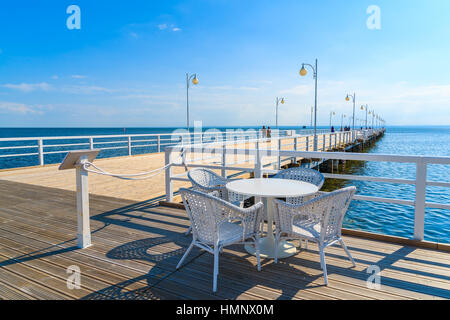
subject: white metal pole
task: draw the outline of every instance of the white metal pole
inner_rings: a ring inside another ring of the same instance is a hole
[[[416,183],[415,206],[414,231],[414,239],[422,241],[424,238],[424,222],[425,214],[426,192],[427,168],[427,164],[423,162],[418,162],[416,170]]]
[[[165,171],[165,179],[166,197],[166,201],[169,202],[173,201],[173,183],[171,179],[172,171],[172,166],[168,166]],[[166,148],[165,153],[165,165],[167,165],[171,163],[171,153],[172,153],[170,148]]]
[[[186,73],[186,96],[187,114],[187,131],[190,132],[189,121],[189,75],[190,74]]]
[[[91,246],[90,218],[89,205],[88,177],[88,172],[83,169],[83,164],[88,161],[88,157],[85,155],[80,157],[80,163],[76,167],[76,179],[77,191],[76,195],[77,201],[77,240],[79,248],[85,248]]]
[[[317,136],[317,92],[318,72],[317,67],[318,69],[318,61],[316,58],[315,65],[315,71],[314,69],[315,77],[315,103],[314,122],[314,151],[317,151],[317,143],[318,145]]]

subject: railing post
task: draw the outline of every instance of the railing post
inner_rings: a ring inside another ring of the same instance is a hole
[[[424,224],[425,214],[426,192],[427,170],[427,164],[422,160],[416,164],[416,183],[415,206],[414,233],[414,239],[422,241],[424,238]]]
[[[131,140],[131,136],[128,136],[128,155],[131,156],[132,154],[132,149]]]
[[[329,135],[329,150],[333,149],[332,148],[332,138],[333,134],[331,132]]]
[[[89,158],[85,155],[80,157],[80,163],[76,167],[76,184],[77,190],[76,194],[77,204],[77,240],[79,248],[85,248],[91,246],[90,218],[89,205],[88,177],[88,172],[83,169],[83,163],[87,162]]]
[[[162,152],[159,150],[161,150],[160,135],[157,135],[157,151],[158,153]]]
[[[280,137],[278,137],[278,166],[278,170],[281,170],[281,155],[279,153],[281,151],[282,147],[282,141]]]
[[[334,142],[335,142],[334,147],[336,150],[337,148],[337,133],[334,134],[335,139]]]
[[[306,136],[306,151],[309,151],[309,136]]]
[[[168,202],[172,202],[173,200],[173,183],[171,179],[172,171],[172,167],[170,164],[165,170],[165,180],[166,200]],[[165,151],[165,165],[167,165],[171,163],[171,156],[172,152],[171,148],[166,148]]]
[[[260,153],[259,149],[257,150],[254,172],[255,170],[254,176],[255,174],[255,178],[262,178],[263,174],[262,175],[263,166],[262,161],[262,157]]]
[[[325,153],[326,149],[326,136],[324,133],[323,138],[323,150]]]
[[[38,142],[38,148],[39,158],[39,162],[40,166],[43,166],[44,164],[44,158],[43,143],[43,139],[39,139]]]
[[[297,151],[298,149],[298,139],[296,136],[294,139],[294,151]],[[297,156],[293,157],[293,162],[296,163],[297,163],[297,159],[296,158],[298,157],[295,157]]]
[[[94,148],[93,138],[91,137],[89,138],[90,150],[93,150]]]
[[[226,178],[227,176],[227,171],[224,167],[226,166],[226,145],[224,142],[222,149],[222,167],[221,173],[222,177]]]

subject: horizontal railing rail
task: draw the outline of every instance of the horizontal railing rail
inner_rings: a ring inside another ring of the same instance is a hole
[[[0,138],[0,159],[8,158],[26,158],[32,156],[38,156],[38,165],[44,165],[50,162],[45,156],[61,154],[61,158],[66,152],[82,149],[97,149],[106,151],[123,150],[128,150],[124,155],[155,153],[161,152],[163,148],[170,146],[198,143],[215,141],[242,140],[262,136],[262,130],[244,129],[230,129],[226,131],[213,130],[211,133],[210,131],[186,133],[180,132],[169,133],[147,134],[107,135],[77,136],[60,136],[32,137]],[[292,135],[292,130],[273,130],[277,136],[281,136],[288,137]],[[109,153],[105,154],[101,153],[99,157],[114,157],[119,155],[113,153]],[[311,134],[312,130],[299,130],[299,134]],[[321,129],[316,132],[323,134],[329,130]],[[57,162],[62,159],[54,159],[53,163]]]

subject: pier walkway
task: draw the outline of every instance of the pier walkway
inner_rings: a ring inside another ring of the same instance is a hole
[[[343,250],[337,247],[327,248],[327,262],[330,285],[324,286],[317,247],[313,244],[291,257],[274,264],[272,260],[262,259],[262,271],[257,273],[255,257],[247,253],[242,246],[230,246],[220,258],[219,285],[217,293],[212,293],[212,256],[200,250],[193,251],[183,267],[178,270],[174,268],[192,239],[184,234],[190,222],[184,209],[164,207],[159,205],[165,194],[164,174],[142,181],[126,181],[98,175],[89,175],[91,229],[93,246],[83,249],[77,248],[77,215],[74,170],[58,171],[56,165],[0,171],[0,299],[450,299],[450,254],[446,251],[427,249],[379,240],[372,236],[362,237],[348,232],[344,238],[358,266],[352,267]],[[96,165],[113,172],[140,172],[161,167],[165,164],[163,153],[97,160]],[[285,150],[306,150],[312,146],[291,138],[283,138],[278,146]],[[372,289],[367,282],[374,264],[381,270],[381,287]],[[225,161],[228,166],[250,167],[254,166],[239,155],[228,155]],[[318,143],[325,151],[344,150],[351,145],[325,140]],[[68,286],[68,270],[80,270],[80,288]],[[279,167],[277,158],[266,157],[263,165]],[[184,181],[173,181],[174,189],[189,184]],[[218,158],[212,157],[198,162],[214,164]],[[174,166],[172,174],[184,173],[184,168]],[[292,163],[292,156],[282,160],[283,166]],[[269,148],[268,142],[261,142],[261,148]]]

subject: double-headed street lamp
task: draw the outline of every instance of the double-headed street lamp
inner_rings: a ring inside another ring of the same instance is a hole
[[[299,73],[300,73],[301,76],[305,76],[307,75],[307,71],[305,67],[305,66],[309,66],[313,71],[313,76],[315,80],[315,95],[314,116],[314,143],[313,145],[314,151],[317,151],[317,100],[317,71],[318,61],[316,58],[315,62],[315,66],[314,66],[310,64],[302,63],[302,67]]]
[[[330,130],[332,126],[332,116],[336,115],[335,114],[335,113],[336,112],[330,111]]]
[[[276,100],[276,127],[278,130],[278,109],[279,103],[284,104],[285,102],[285,101],[284,97],[280,98],[277,97]]]
[[[368,106],[367,103],[364,107],[364,105],[361,105],[361,110],[364,110],[364,108],[366,112],[365,123],[365,129],[369,128],[368,127],[367,121],[368,111]]]
[[[186,73],[186,91],[187,115],[187,127],[188,133],[190,130],[189,111],[189,93],[190,83],[192,80],[192,84],[196,85],[200,82],[199,81],[196,74],[188,75],[190,74]]]
[[[369,116],[371,113],[372,117],[372,129],[374,129],[374,121],[375,115],[374,110],[370,111],[369,112]]]
[[[347,117],[345,116],[347,115],[343,114],[341,116],[341,131],[343,131],[343,119]]]
[[[356,98],[356,94],[354,93],[353,95],[349,94],[347,94],[346,99],[345,97],[346,101],[350,101],[350,97],[352,98],[353,102],[353,119],[352,126],[354,131],[355,127],[355,108]]]

